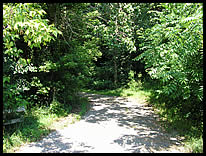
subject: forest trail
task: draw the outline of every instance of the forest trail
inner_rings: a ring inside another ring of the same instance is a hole
[[[133,153],[174,152],[184,152],[180,140],[176,137],[161,130],[161,129],[157,121],[158,116],[154,114],[153,110],[142,102],[136,102],[133,99],[113,96],[82,93],[82,96],[87,96],[90,102],[91,107],[81,120],[72,124],[68,124],[68,126],[62,129],[54,131],[40,141],[28,144],[20,148],[16,153]]]

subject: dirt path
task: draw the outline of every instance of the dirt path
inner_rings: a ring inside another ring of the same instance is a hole
[[[140,102],[135,102],[134,100],[126,98],[102,95],[90,94],[82,93],[83,96],[87,96],[91,104],[91,108],[86,114],[80,121],[73,124],[68,124],[68,126],[60,130],[55,131],[51,133],[40,141],[23,146],[17,153],[103,153],[113,153],[111,152],[120,153],[142,153],[165,152],[183,152],[180,141],[175,137],[162,131],[156,120],[157,116],[153,112],[151,107],[145,106],[145,104]]]

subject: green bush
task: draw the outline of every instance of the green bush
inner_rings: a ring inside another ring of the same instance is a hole
[[[203,109],[203,39],[203,7],[201,3],[166,3],[168,4],[163,3],[161,11],[152,11],[156,13],[156,24],[151,28],[146,29],[142,34],[142,37],[145,38],[144,42],[139,45],[144,52],[138,56],[138,59],[142,59],[146,64],[145,68],[152,78],[160,80],[160,85],[158,90],[156,90],[156,96],[165,101],[166,106],[176,108],[180,111],[185,118],[197,118],[192,115],[197,113],[195,112],[200,112],[197,121],[201,119],[203,115],[202,111]]]
[[[63,112],[64,110],[61,106],[61,105],[58,101],[54,99],[50,105],[49,109],[51,113],[53,113],[58,114]]]
[[[198,138],[191,138],[186,144],[186,148],[187,148],[189,152],[194,153],[203,153],[203,137],[201,136]]]
[[[36,62],[32,61],[35,57],[35,49],[39,49],[44,45],[54,39],[54,35],[56,38],[58,34],[62,33],[56,29],[53,25],[49,25],[47,20],[42,17],[47,13],[42,9],[41,4],[29,3],[4,3],[3,6],[3,57],[4,57],[3,62],[4,66],[3,75],[3,96],[4,110],[10,109],[14,110],[20,106],[24,106],[26,107],[29,103],[28,96],[23,96],[26,90],[31,90],[29,83],[32,77],[29,73],[33,72],[36,73],[38,69],[32,65]],[[33,57],[31,60],[31,55]]]

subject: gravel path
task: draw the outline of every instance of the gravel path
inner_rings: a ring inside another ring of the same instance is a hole
[[[152,110],[152,108],[147,106],[142,102],[135,102],[134,100],[126,98],[102,95],[82,93],[83,96],[87,96],[91,104],[91,108],[81,120],[72,124],[68,124],[68,126],[63,128],[64,129],[57,130],[51,133],[38,142],[31,143],[20,148],[16,153],[136,153],[171,152],[184,152],[181,143],[176,137],[161,130],[157,121],[157,117]]]

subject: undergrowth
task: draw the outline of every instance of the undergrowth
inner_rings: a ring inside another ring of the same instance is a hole
[[[186,152],[187,151],[190,153],[203,153],[203,122],[189,118],[185,115],[182,112],[179,108],[175,106],[181,102],[178,99],[173,101],[168,100],[166,101],[165,99],[161,100],[157,98],[156,97],[155,91],[158,89],[159,85],[158,81],[156,81],[149,79],[143,83],[143,90],[149,90],[150,94],[147,99],[149,104],[154,108],[155,112],[159,115],[161,124],[164,128],[164,129],[169,132],[175,131],[178,135],[183,137],[185,138],[183,141]],[[169,105],[170,107],[167,106]]]
[[[88,102],[87,98],[81,96],[75,106],[75,109],[72,109],[71,106],[65,107],[61,107],[61,105],[59,105],[57,101],[53,101],[50,106],[51,107],[35,107],[25,113],[24,120],[23,122],[5,126],[3,128],[3,151],[4,153],[8,153],[15,152],[21,146],[28,143],[37,141],[41,139],[42,137],[47,135],[54,130],[55,123],[59,121],[62,118],[69,115],[70,114],[76,118],[74,122],[81,119],[82,115],[84,115],[88,109]]]

